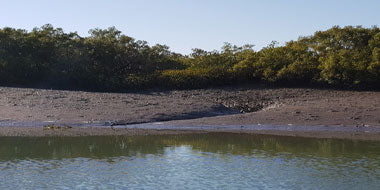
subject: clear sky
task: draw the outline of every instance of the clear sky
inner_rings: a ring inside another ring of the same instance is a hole
[[[236,45],[253,44],[259,49],[267,45],[273,40],[283,43],[290,40],[295,40],[300,36],[312,35],[316,30],[324,30],[336,25],[344,26],[349,25],[361,25],[365,27],[370,27],[374,25],[380,25],[380,0],[0,0],[0,27],[12,27],[30,30],[34,27],[49,23],[56,27],[62,27],[66,32],[76,31],[83,36],[88,35],[88,30],[94,28],[106,28],[110,26],[114,26],[125,34],[140,40],[146,40],[152,45],[158,43],[167,45],[174,51],[186,54],[190,53],[192,48],[199,48],[207,50],[220,49],[224,42],[229,42]]]

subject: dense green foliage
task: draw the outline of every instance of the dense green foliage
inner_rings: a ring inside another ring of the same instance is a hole
[[[58,87],[69,87],[95,89],[115,90],[137,85],[143,85],[140,81],[147,76],[160,71],[170,69],[183,69],[184,67],[179,60],[180,55],[175,54],[169,51],[167,46],[159,45],[149,47],[145,41],[136,41],[132,38],[121,34],[122,33],[114,28],[110,28],[106,30],[96,29],[90,31],[91,36],[84,38],[79,36],[75,33],[64,33],[61,28],[56,29],[49,25],[45,25],[40,28],[36,28],[30,32],[8,28],[0,29],[0,83],[4,85],[36,85]]]
[[[355,27],[334,27],[326,31],[318,31],[313,36],[303,37],[296,41],[291,41],[282,46],[274,42],[259,51],[254,51],[251,45],[239,47],[226,43],[221,50],[208,52],[200,49],[194,49],[192,54],[186,56],[169,51],[169,47],[162,45],[149,46],[146,41],[137,41],[112,27],[105,30],[99,29],[90,30],[90,37],[81,37],[76,33],[65,33],[61,28],[53,28],[50,24],[29,31],[7,28],[0,29],[0,84],[37,87],[74,88],[97,90],[112,90],[123,91],[134,88],[150,88],[154,87],[177,88],[193,88],[227,84],[268,82],[275,83],[311,85],[322,84],[326,85],[380,87],[380,29],[376,27],[369,28]]]

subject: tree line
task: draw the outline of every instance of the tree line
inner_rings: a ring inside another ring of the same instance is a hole
[[[253,45],[236,46],[226,43],[220,51],[205,51],[201,49],[194,49],[190,55],[183,55],[170,51],[168,46],[158,44],[150,47],[146,41],[141,41],[125,35],[113,27],[106,29],[91,29],[88,37],[81,37],[75,32],[66,33],[60,28],[56,28],[48,24],[30,31],[5,27],[0,30],[0,85],[53,88],[113,91],[127,91],[131,89],[160,88],[196,88],[230,84],[247,83],[266,83],[296,85],[308,85],[312,86],[321,85],[349,87],[365,87],[376,88],[380,87],[380,31],[379,27],[365,28],[359,26],[333,27],[325,31],[318,31],[313,36],[301,37],[295,41],[290,41],[281,46],[274,42],[258,51],[253,50]]]

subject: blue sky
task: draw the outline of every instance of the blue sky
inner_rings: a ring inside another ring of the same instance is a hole
[[[106,28],[110,26],[114,26],[125,34],[140,40],[146,40],[152,45],[157,43],[169,45],[173,51],[186,54],[190,53],[192,48],[199,48],[207,50],[220,49],[224,42],[229,42],[237,45],[254,44],[256,50],[268,45],[273,39],[282,43],[291,40],[295,40],[300,36],[312,35],[316,30],[324,30],[336,25],[344,26],[349,25],[361,25],[365,27],[370,27],[374,25],[380,25],[380,0],[374,0],[251,0],[59,0],[0,0],[0,27],[10,27],[28,29],[48,23],[52,24],[56,27],[62,27],[66,32],[75,31],[84,36],[88,35],[88,30],[94,28]]]

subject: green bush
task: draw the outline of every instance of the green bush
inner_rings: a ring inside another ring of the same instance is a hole
[[[163,71],[160,77],[160,84],[167,86],[165,87],[186,88],[193,88],[206,87],[216,85],[220,85],[231,84],[235,82],[234,73],[226,70],[222,68],[213,68],[211,69],[197,69],[175,70],[167,70]]]
[[[123,34],[113,27],[106,29],[96,29],[90,30],[90,37],[81,37],[76,32],[65,33],[62,29],[47,25],[29,31],[9,28],[0,29],[0,85],[19,85],[33,87],[51,87],[71,89],[83,89],[113,91],[125,91],[130,89],[159,88],[196,88],[230,84],[261,82],[298,84],[324,84],[344,86],[357,86],[380,87],[380,29],[376,27],[368,28],[347,26],[343,28],[337,26],[325,31],[318,31],[314,35],[300,38],[296,41],[290,41],[281,47],[275,42],[257,52],[252,49],[253,45],[237,46],[226,43],[220,51],[206,51],[199,49],[194,49],[190,55],[182,55],[170,51],[168,46],[158,44],[150,47],[145,41],[136,40]]]

